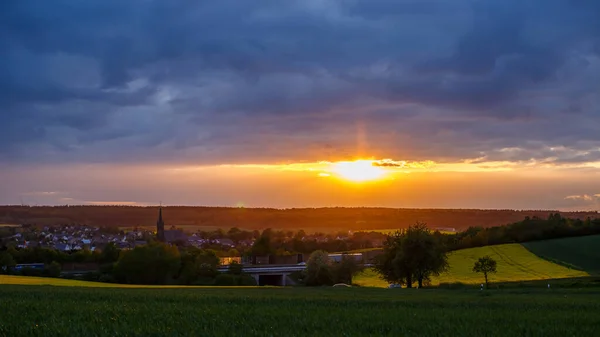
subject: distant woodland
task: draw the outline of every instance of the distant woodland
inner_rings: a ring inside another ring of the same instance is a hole
[[[430,228],[464,230],[470,227],[489,227],[503,225],[520,221],[527,217],[547,218],[554,213],[559,213],[562,217],[582,220],[599,217],[598,212],[559,212],[548,210],[529,210],[525,211],[509,210],[443,209],[403,209],[381,208],[313,208],[291,209],[246,208],[171,206],[163,208],[163,215],[167,226],[183,227],[188,226],[210,229],[220,228],[227,229],[234,227],[251,230],[268,228],[313,231],[366,230],[380,230],[405,228],[417,222],[425,222]],[[37,226],[49,226],[63,224],[80,224],[106,227],[155,226],[159,207],[107,206],[41,206],[37,207],[21,206],[0,206],[0,223],[13,224],[29,224]]]

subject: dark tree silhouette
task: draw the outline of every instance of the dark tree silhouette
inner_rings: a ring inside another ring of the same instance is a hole
[[[383,253],[378,258],[375,269],[383,279],[391,283],[404,284],[411,289],[414,282],[416,280],[420,289],[432,275],[437,275],[446,270],[448,264],[447,259],[447,255],[441,240],[428,229],[424,223],[418,223],[403,231],[399,231],[389,236],[384,244]]]
[[[489,288],[488,275],[490,273],[496,273],[497,269],[497,263],[494,259],[489,256],[485,256],[480,258],[475,263],[473,268],[473,272],[479,273],[483,273],[484,275],[485,280],[486,288]]]

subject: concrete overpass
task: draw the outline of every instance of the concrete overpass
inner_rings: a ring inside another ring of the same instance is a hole
[[[259,266],[255,265],[243,267],[243,272],[253,276],[258,285],[267,285],[280,286],[293,285],[296,283],[289,277],[292,272],[302,271],[306,268],[306,264],[300,264],[296,265],[269,265]],[[228,266],[222,266],[217,269],[221,272],[228,272]],[[372,267],[372,264],[362,264],[363,267],[367,268]]]
[[[244,266],[243,268],[243,272],[252,276],[256,281],[258,285],[266,285],[281,286],[292,285],[296,283],[289,277],[291,273],[304,270],[307,266],[303,265],[284,265]],[[228,268],[227,265],[219,268],[219,272],[227,272]]]

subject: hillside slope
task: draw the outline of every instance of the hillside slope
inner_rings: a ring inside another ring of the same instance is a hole
[[[596,275],[600,275],[600,235],[579,237],[533,242],[523,244],[527,249],[538,256],[551,261],[585,271],[590,274]]]
[[[506,244],[504,245],[490,246],[460,250],[454,252],[449,255],[449,270],[438,277],[433,278],[432,284],[451,283],[479,284],[483,282],[483,276],[472,271],[475,261],[480,257],[488,255],[497,261],[497,273],[489,276],[491,282],[507,282],[551,279],[570,278],[589,276],[586,272],[568,268],[559,264],[551,262],[536,255],[519,244]],[[386,282],[379,280],[377,274],[369,269],[355,279],[357,285],[378,287],[387,286]]]

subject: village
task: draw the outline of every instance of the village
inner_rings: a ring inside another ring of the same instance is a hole
[[[31,248],[46,248],[68,253],[84,250],[95,251],[102,251],[109,243],[122,250],[127,250],[155,241],[157,231],[146,228],[132,228],[128,230],[122,230],[118,228],[92,226],[72,224],[61,224],[54,226],[39,227],[29,224],[0,227],[0,246],[13,247],[18,249]],[[384,235],[376,232],[347,232],[333,234],[315,233],[307,234],[301,230],[297,232],[289,231],[271,231],[272,239],[279,247],[279,255],[288,255],[293,251],[302,253],[305,249],[307,253],[316,248],[335,248],[362,249],[380,247],[383,242]],[[173,226],[170,230],[164,230],[164,242],[179,246],[191,246],[203,249],[212,249],[218,252],[222,256],[237,256],[250,251],[262,233],[258,231],[246,231],[235,228],[225,231],[221,230],[189,232]]]

